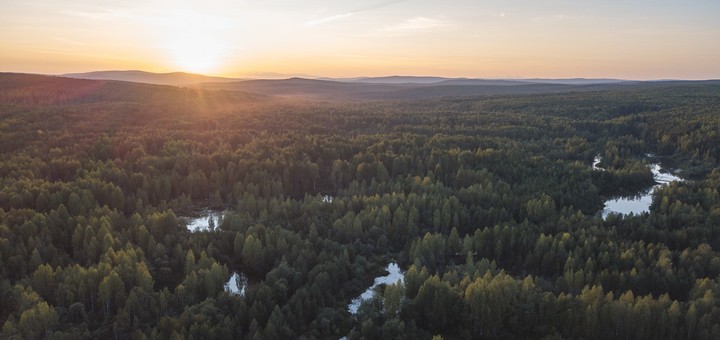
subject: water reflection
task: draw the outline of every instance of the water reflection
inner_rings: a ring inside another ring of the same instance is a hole
[[[602,217],[605,218],[611,213],[628,215],[629,213],[638,214],[649,211],[653,195],[660,186],[675,181],[683,181],[683,179],[665,171],[660,164],[654,163],[649,166],[652,173],[657,184],[633,197],[624,197],[607,200],[604,208],[602,212]],[[601,156],[596,156],[593,162],[593,170],[605,171],[597,166],[602,159]]]
[[[220,211],[215,211],[206,209],[201,211],[195,216],[181,216],[186,222],[186,226],[189,231],[194,232],[211,230],[217,228],[224,212]]]
[[[348,309],[352,314],[356,314],[360,305],[362,301],[370,299],[373,296],[374,290],[376,287],[382,284],[393,284],[403,280],[404,276],[397,263],[389,263],[385,270],[389,272],[388,275],[376,277],[374,281],[374,284],[359,296],[352,300],[350,304],[348,305]]]
[[[227,282],[224,287],[225,291],[226,291],[232,294],[239,295],[244,297],[246,289],[248,282],[247,276],[243,273],[239,273],[235,272],[230,278]]]
[[[601,163],[602,159],[602,156],[598,155],[593,159],[592,168],[594,170],[601,171],[605,171],[605,169],[597,166]]]

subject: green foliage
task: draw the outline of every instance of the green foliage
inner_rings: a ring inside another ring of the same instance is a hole
[[[369,102],[260,99],[232,92],[2,74],[0,78],[0,316],[1,338],[340,338],[597,338],[720,339],[720,180],[718,143],[720,88],[717,82],[639,85],[593,92]],[[599,217],[602,202],[613,195],[641,190],[653,182],[644,154],[653,153],[667,165],[681,168],[691,180],[657,189],[648,215]],[[348,313],[347,303],[369,285],[382,266],[392,259],[406,269],[403,282],[378,287],[373,298],[363,302],[355,316]],[[191,232],[184,227],[192,214],[205,209],[225,211],[207,231]],[[224,284],[235,271],[248,278],[238,295],[225,291]],[[604,171],[592,170],[591,163],[600,154]]]

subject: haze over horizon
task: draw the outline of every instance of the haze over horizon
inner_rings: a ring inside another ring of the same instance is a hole
[[[441,4],[431,1],[278,1],[148,1],[130,0],[119,4],[108,0],[92,1],[9,0],[0,5],[0,71],[57,74],[103,70],[141,70],[153,72],[185,72],[219,76],[259,78],[277,76],[349,77],[405,75],[481,78],[609,78],[642,80],[655,79],[718,79],[720,74],[720,3],[709,1],[637,1],[630,4],[615,0],[586,2],[552,1],[539,4],[534,1],[455,1]]]

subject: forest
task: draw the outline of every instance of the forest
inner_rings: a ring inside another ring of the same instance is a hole
[[[370,100],[293,98],[246,92],[16,74],[0,74],[0,338],[6,339],[340,339],[567,339],[720,339],[720,81],[650,83],[591,91]],[[686,180],[662,186],[655,192],[649,213],[601,216],[605,199],[635,193],[654,184],[646,154],[653,154]],[[405,279],[381,286],[352,314],[347,307],[392,261],[400,265]],[[206,209],[223,212],[205,230],[188,230],[188,218]],[[234,272],[246,276],[242,295],[224,288]],[[600,154],[604,171],[593,171],[591,162]]]

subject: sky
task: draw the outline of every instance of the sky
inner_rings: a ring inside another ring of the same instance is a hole
[[[52,74],[106,70],[138,69],[154,72],[181,71],[223,76],[260,78],[294,76],[339,77],[410,75],[485,78],[569,78],[573,77],[637,79],[719,79],[720,72],[720,0],[553,1],[521,0],[409,0],[405,1],[345,0],[206,0],[202,1],[164,0],[0,0],[0,71]]]

